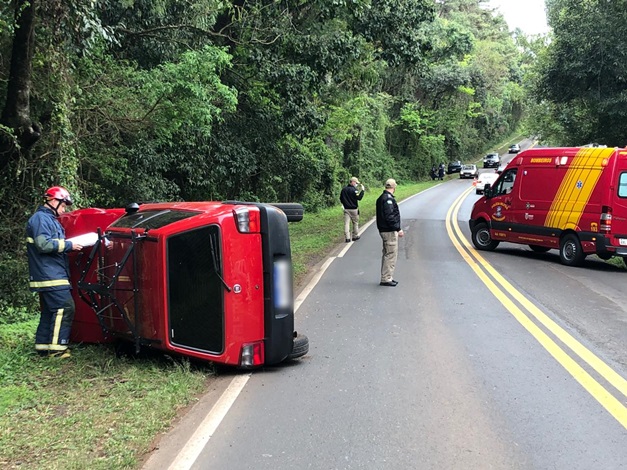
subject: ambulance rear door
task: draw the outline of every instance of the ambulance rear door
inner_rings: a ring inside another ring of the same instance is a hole
[[[612,216],[610,241],[612,245],[622,248],[627,252],[627,149],[619,149],[616,155],[616,159],[610,187],[611,194],[610,195],[610,205]]]

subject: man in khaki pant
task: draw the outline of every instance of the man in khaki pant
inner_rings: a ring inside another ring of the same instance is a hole
[[[350,180],[348,185],[342,189],[340,196],[340,200],[344,209],[344,222],[345,242],[348,243],[351,241],[351,234],[350,225],[352,221],[352,241],[356,241],[360,238],[358,234],[359,226],[359,216],[358,201],[362,199],[364,195],[364,187],[355,176],[350,179]],[[360,190],[357,189],[357,185],[360,185]]]
[[[398,283],[393,278],[398,252],[398,238],[405,236],[401,227],[401,222],[400,211],[393,195],[397,185],[395,179],[388,179],[385,183],[385,189],[382,194],[377,200],[376,205],[376,217],[377,227],[383,242],[381,273],[381,278],[380,285],[383,286],[395,287]]]

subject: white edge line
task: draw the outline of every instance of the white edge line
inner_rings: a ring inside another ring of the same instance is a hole
[[[234,378],[189,440],[168,468],[168,470],[179,470],[191,468],[194,463],[231,407],[237,397],[249,379],[252,374],[239,375]]]
[[[220,424],[250,378],[251,374],[235,376],[232,381],[180,452],[167,470],[179,470],[190,469]],[[336,257],[329,257],[317,273],[296,299],[294,309],[295,313],[320,280],[323,275]],[[360,235],[377,219],[373,217],[362,227],[359,233]],[[344,248],[337,257],[342,257],[350,247],[352,243]],[[400,204],[430,189],[428,189],[403,200]]]

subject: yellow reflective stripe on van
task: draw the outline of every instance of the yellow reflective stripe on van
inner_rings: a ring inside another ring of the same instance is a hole
[[[70,284],[69,280],[65,279],[61,279],[59,280],[37,281],[30,281],[28,285],[32,288],[43,288],[48,287],[63,286],[70,285]]]
[[[552,203],[546,219],[545,226],[559,228],[559,229],[574,228],[579,225],[580,218],[597,184],[603,170],[602,162],[610,157],[616,149],[610,148],[582,148],[572,159]]]

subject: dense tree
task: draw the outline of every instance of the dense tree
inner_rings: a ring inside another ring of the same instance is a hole
[[[374,185],[393,174],[400,180],[420,179],[434,163],[471,158],[514,129],[522,115],[520,59],[502,18],[493,16],[481,0],[246,0],[11,0],[0,5],[0,196],[6,202],[0,214],[0,292],[9,292],[15,278],[25,277],[21,246],[23,225],[45,187],[55,184],[67,185],[80,205],[123,205],[131,201],[228,199],[299,201],[311,210],[337,203],[337,192],[348,176],[355,175]],[[4,296],[4,301],[23,303],[15,297]]]
[[[538,121],[545,124],[555,123],[544,129],[535,128],[547,139],[558,144],[578,145],[595,142],[613,146],[622,146],[626,145],[627,113],[627,32],[624,25],[627,18],[627,0],[608,1],[594,0],[579,1],[571,0],[547,0],[548,22],[552,29],[552,39],[540,61],[534,93],[538,103],[537,111]]]

